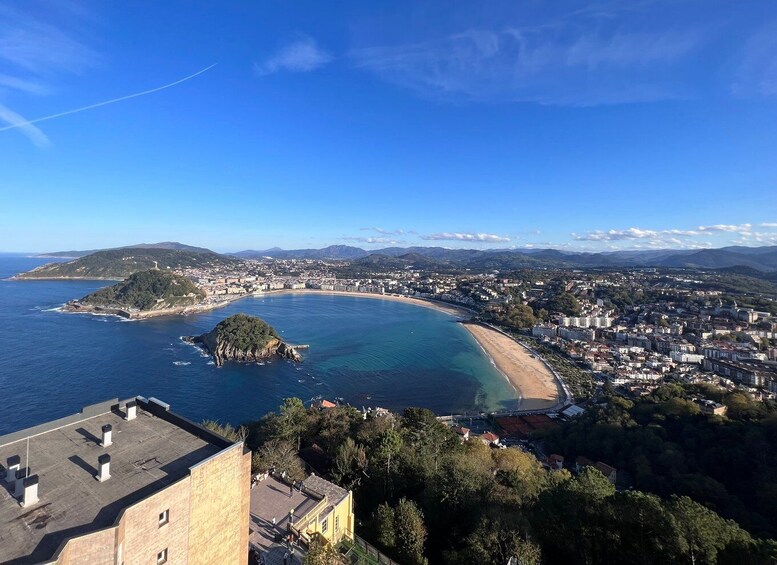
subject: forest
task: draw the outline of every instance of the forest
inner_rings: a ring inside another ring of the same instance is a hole
[[[770,415],[751,412],[750,406],[730,398],[736,420],[719,422],[693,413],[684,398],[665,392],[654,400],[660,408],[653,412],[615,396],[583,419],[566,425],[545,440],[572,456],[576,449],[586,450],[590,457],[610,457],[609,462],[620,465],[640,456],[608,452],[630,440],[589,444],[587,429],[595,426],[622,428],[625,434],[647,426],[657,438],[646,442],[665,456],[656,462],[653,479],[634,476],[645,488],[618,491],[598,470],[587,466],[577,475],[566,469],[549,470],[532,454],[517,448],[492,449],[476,439],[464,442],[429,410],[409,407],[400,415],[366,416],[348,405],[322,410],[303,406],[301,399],[287,398],[279,410],[245,426],[248,444],[254,452],[253,465],[256,472],[272,467],[298,479],[305,475],[298,454],[300,448],[315,446],[325,454],[329,479],[354,492],[357,533],[400,562],[411,565],[445,563],[505,563],[513,556],[526,565],[567,562],[602,563],[771,563],[777,556],[768,516],[749,531],[716,510],[729,512],[731,506],[717,505],[690,487],[693,480],[716,480],[707,473],[726,456],[715,452],[703,466],[693,461],[704,448],[690,440],[680,447],[670,425],[665,437],[652,419],[679,420],[703,430],[707,426],[765,425]],[[741,457],[761,457],[764,470],[774,456],[765,453],[773,438],[771,429],[762,428],[736,455],[735,470],[740,470]],[[664,479],[672,460],[686,459],[684,474],[697,473],[676,483]],[[312,565],[339,563],[337,554],[315,550],[307,561]],[[757,504],[753,498],[742,496],[742,507]],[[758,507],[752,506],[753,517],[759,515]],[[749,429],[738,428],[730,430],[748,433]]]

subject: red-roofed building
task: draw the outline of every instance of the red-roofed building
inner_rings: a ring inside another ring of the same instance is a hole
[[[492,432],[485,432],[478,438],[487,445],[498,445],[500,439],[497,435]]]
[[[461,426],[455,426],[451,429],[460,437],[462,441],[468,441],[471,429]]]

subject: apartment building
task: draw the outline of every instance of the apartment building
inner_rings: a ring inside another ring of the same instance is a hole
[[[116,399],[85,407],[82,412],[0,437],[0,488],[0,544],[0,562],[14,564],[39,563],[63,565],[88,565],[247,564],[248,551],[251,455],[241,442],[234,443],[170,411],[170,406],[158,400],[139,397],[123,401]]]

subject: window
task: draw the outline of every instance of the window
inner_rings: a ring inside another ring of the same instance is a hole
[[[324,519],[321,524],[321,531],[322,533],[326,533],[328,528],[328,517]]]
[[[168,557],[168,549],[166,548],[164,549],[158,553],[157,558],[157,565],[161,565],[167,563]]]
[[[159,514],[159,527],[163,526],[169,522],[169,509],[165,509],[162,513]]]
[[[336,532],[339,531],[339,516],[336,516],[335,519],[335,530]]]

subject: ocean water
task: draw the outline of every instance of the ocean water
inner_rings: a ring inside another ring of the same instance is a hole
[[[6,278],[43,263],[42,259],[0,255],[0,435],[78,411],[84,405],[114,397],[153,396],[171,404],[173,410],[196,421],[208,418],[237,424],[275,410],[285,397],[296,396],[308,402],[316,398],[341,399],[357,407],[380,406],[398,411],[408,406],[423,406],[442,414],[516,408],[516,393],[493,366],[469,333],[450,316],[434,310],[397,302],[346,296],[308,295],[283,295],[243,299],[221,309],[195,315],[128,321],[114,317],[63,313],[55,310],[67,300],[77,298],[108,284],[103,281],[11,281]],[[219,369],[201,351],[180,341],[180,336],[204,333],[225,317],[238,312],[259,316],[271,323],[287,342],[310,345],[301,364],[279,359],[260,365],[227,364]]]

